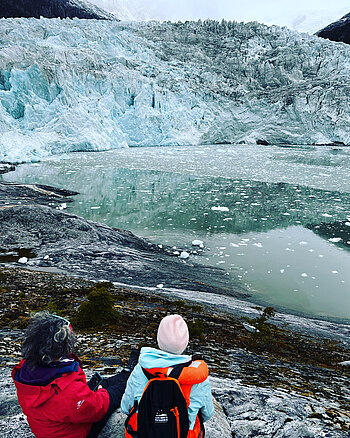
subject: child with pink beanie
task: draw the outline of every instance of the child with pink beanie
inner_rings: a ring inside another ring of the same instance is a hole
[[[161,320],[158,330],[157,336],[157,340],[159,348],[164,351],[175,354],[182,354],[187,347],[189,340],[189,333],[187,325],[183,318],[179,315],[168,315]]]
[[[168,315],[162,319],[158,327],[157,338],[159,349],[148,347],[142,348],[140,353],[139,362],[135,367],[128,380],[126,389],[121,402],[121,408],[124,413],[128,414],[136,402],[138,403],[148,382],[146,375],[162,376],[167,377],[173,369],[178,365],[183,364],[182,371],[177,379],[180,384],[187,403],[190,428],[188,438],[200,438],[204,432],[203,422],[207,421],[214,414],[214,410],[210,385],[208,377],[209,373],[207,365],[203,360],[192,360],[191,356],[183,354],[189,342],[189,333],[187,325],[183,318],[179,315]]]

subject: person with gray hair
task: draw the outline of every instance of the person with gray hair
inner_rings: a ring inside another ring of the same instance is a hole
[[[103,380],[98,388],[90,388],[80,362],[73,352],[76,339],[70,322],[60,316],[44,311],[33,315],[26,331],[22,349],[22,361],[12,369],[12,377],[16,386],[18,399],[23,411],[36,438],[96,438],[110,416],[120,404],[130,372],[125,370],[114,376]],[[136,363],[135,358],[131,357],[129,363]]]

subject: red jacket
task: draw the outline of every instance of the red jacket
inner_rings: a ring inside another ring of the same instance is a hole
[[[12,371],[12,377],[16,386],[17,390],[18,399],[24,413],[27,416],[28,422],[36,438],[85,438],[88,434],[93,423],[101,420],[107,412],[109,404],[109,395],[106,389],[101,389],[93,393],[87,385],[85,374],[79,365],[78,372],[66,373],[52,381],[45,386],[34,386],[27,384],[20,383],[16,377],[26,360],[22,360]]]

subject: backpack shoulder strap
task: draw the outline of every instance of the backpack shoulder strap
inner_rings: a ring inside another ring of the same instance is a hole
[[[172,367],[171,366],[172,370],[169,374],[168,377],[171,377],[175,379],[178,379],[183,369],[184,368],[189,366],[192,362],[192,360],[190,360],[190,361],[176,365]],[[149,380],[159,377],[157,374],[153,374],[149,372],[149,371],[142,367],[141,367],[144,374],[147,378]]]
[[[171,377],[177,379],[178,379],[183,369],[184,368],[190,366],[192,362],[192,360],[189,361],[181,364],[175,365],[169,375],[169,377]]]
[[[128,416],[125,421],[125,436],[127,436],[133,438],[137,438],[137,430],[133,429],[133,428],[130,423],[132,418],[136,413],[137,416],[138,402],[136,400],[131,410],[130,411]]]

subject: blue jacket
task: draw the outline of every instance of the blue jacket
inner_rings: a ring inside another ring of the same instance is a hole
[[[147,347],[141,349],[139,361],[130,376],[127,383],[126,389],[121,402],[121,408],[124,413],[128,415],[136,400],[139,402],[148,381],[142,370],[142,367],[148,370],[155,368],[167,368],[179,364],[191,361],[191,356],[185,355],[175,355],[158,349]],[[178,380],[181,386],[190,385],[189,389],[190,391],[189,399],[190,403],[188,409],[190,427],[191,431],[194,427],[197,414],[201,410],[204,422],[210,419],[214,413],[214,409],[210,385],[208,377],[208,370],[204,361],[195,361],[188,367],[184,368],[185,372],[183,371]]]

